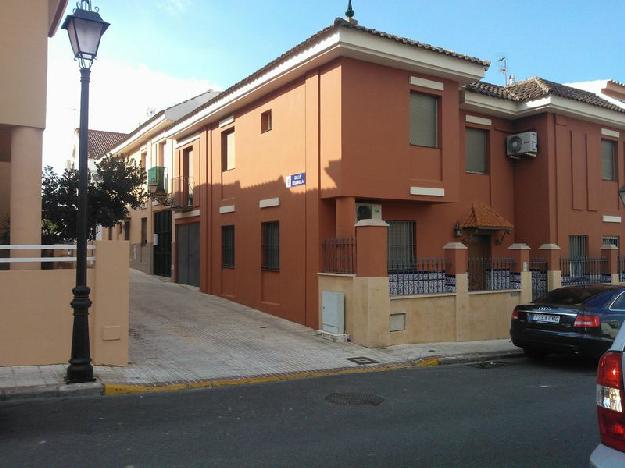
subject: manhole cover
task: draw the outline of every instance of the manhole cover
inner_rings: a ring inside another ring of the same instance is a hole
[[[469,366],[480,369],[488,369],[505,366],[507,364],[506,363],[498,361],[484,361],[482,362],[475,363],[473,364],[469,364]]]
[[[373,393],[333,393],[326,396],[325,400],[332,404],[344,406],[364,406],[362,405],[376,406],[380,405],[385,399]]]
[[[379,362],[370,358],[362,356],[359,357],[347,358],[348,360],[357,364],[360,365],[375,364]]]

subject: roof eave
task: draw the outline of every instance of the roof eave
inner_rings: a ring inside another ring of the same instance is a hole
[[[619,112],[583,102],[552,95],[543,98],[525,102],[516,102],[501,98],[489,96],[476,92],[465,90],[461,106],[463,109],[477,111],[485,114],[499,116],[507,118],[516,119],[548,111],[558,113],[604,125],[625,128],[625,113]]]
[[[395,66],[415,72],[445,78],[450,78],[463,84],[481,79],[488,66],[484,63],[477,63],[460,58],[446,55],[407,44],[401,44],[394,40],[375,36],[363,31],[338,28],[294,55],[287,57],[281,62],[254,79],[217,98],[214,102],[182,119],[165,132],[164,137],[183,137],[230,114],[250,101],[270,92],[310,70],[340,57],[350,57],[369,62]]]
[[[112,154],[116,154],[126,152],[139,146],[147,142],[151,138],[156,135],[173,122],[166,119],[164,114],[163,114],[148,125],[144,127],[139,131],[109,151]]]

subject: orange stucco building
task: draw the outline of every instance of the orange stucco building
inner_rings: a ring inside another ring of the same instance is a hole
[[[319,274],[323,268],[322,243],[329,239],[355,239],[358,219],[379,218],[390,224],[389,243],[417,258],[443,256],[443,246],[457,242],[465,243],[470,257],[507,256],[510,244],[527,244],[533,251],[544,245],[558,244],[564,256],[600,256],[603,243],[619,244],[623,229],[619,188],[625,184],[623,141],[625,107],[587,91],[535,78],[503,87],[479,81],[490,64],[484,61],[359,26],[340,19],[238,83],[145,137],[138,130],[112,152],[141,160],[143,153],[170,149],[169,200],[153,201],[151,209],[170,212],[171,276],[178,281],[198,285],[200,289],[315,328],[320,326]],[[156,225],[155,219],[140,220],[134,213],[126,227],[131,245],[159,243],[158,232],[140,233],[143,224]],[[538,144],[517,158],[508,157],[507,137],[526,132],[535,133]],[[612,84],[609,91],[625,97],[625,87]],[[396,255],[390,250],[369,253],[372,257]],[[368,259],[359,249],[358,259]]]

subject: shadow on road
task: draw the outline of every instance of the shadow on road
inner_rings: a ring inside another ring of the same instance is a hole
[[[599,359],[567,354],[551,354],[539,359],[535,359],[527,358],[527,362],[535,366],[543,368],[549,368],[576,373],[587,375],[591,374],[595,375]]]

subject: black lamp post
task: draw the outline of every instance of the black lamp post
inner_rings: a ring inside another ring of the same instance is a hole
[[[93,382],[93,367],[91,363],[88,316],[91,303],[89,295],[91,290],[87,285],[87,202],[88,180],[88,156],[87,152],[90,68],[96,57],[101,37],[109,26],[100,16],[97,9],[92,9],[90,0],[81,0],[72,14],[65,18],[62,28],[67,30],[75,58],[79,61],[81,78],[80,126],[79,135],[79,194],[78,199],[76,280],[71,305],[74,310],[71,357],[69,363],[66,380],[70,383]]]

